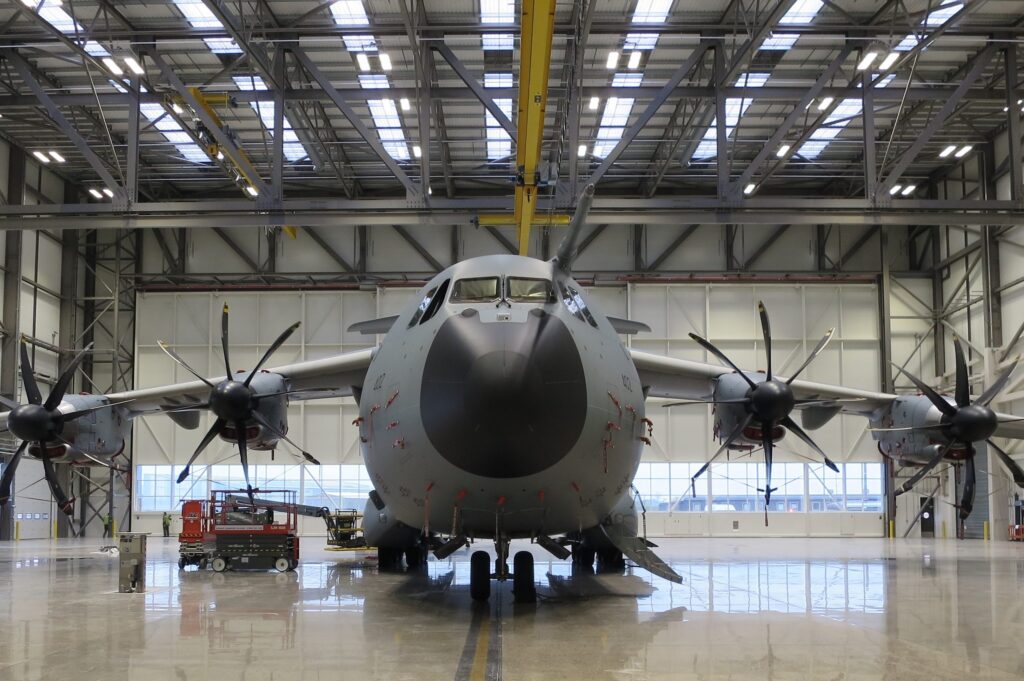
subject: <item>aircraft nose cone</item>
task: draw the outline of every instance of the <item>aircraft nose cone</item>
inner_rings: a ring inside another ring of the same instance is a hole
[[[445,459],[461,469],[480,476],[500,478],[522,477],[543,471],[561,460],[576,443],[586,418],[587,401],[584,371],[575,342],[563,323],[555,317],[530,315],[526,323],[481,323],[477,317],[452,317],[441,327],[427,355],[421,391],[421,417],[431,443]]]
[[[969,405],[958,409],[950,422],[952,433],[958,440],[969,443],[984,440],[991,436],[995,431],[998,423],[998,418],[992,410],[986,407],[978,405]]]

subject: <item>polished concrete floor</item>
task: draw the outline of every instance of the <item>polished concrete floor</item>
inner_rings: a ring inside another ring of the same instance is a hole
[[[636,570],[624,575],[572,575],[569,566],[537,552],[538,605],[514,606],[508,584],[497,587],[489,604],[475,607],[468,596],[468,552],[440,562],[431,561],[425,574],[380,574],[371,555],[322,552],[317,538],[305,539],[303,564],[295,574],[178,572],[175,541],[151,537],[146,594],[116,594],[117,560],[99,552],[96,541],[29,541],[0,544],[0,680],[141,680],[510,679],[929,679],[1024,679],[1024,545],[1004,543],[846,539],[776,540],[662,539],[660,551],[685,578],[678,586]]]

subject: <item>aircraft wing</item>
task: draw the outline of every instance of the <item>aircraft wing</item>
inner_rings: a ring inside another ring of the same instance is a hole
[[[283,376],[286,380],[290,390],[299,392],[289,395],[289,400],[351,396],[356,388],[361,387],[376,348],[371,348],[342,354],[334,357],[300,362],[294,364],[270,368],[265,371]],[[111,402],[123,403],[123,408],[133,415],[160,411],[167,408],[205,401],[209,395],[211,389],[200,380],[170,385],[132,390],[108,395]],[[225,377],[212,377],[209,382],[216,384]],[[307,395],[300,392],[307,389],[311,390]]]
[[[714,389],[714,380],[725,374],[732,373],[731,369],[722,366],[668,357],[637,350],[628,349],[648,396],[675,399],[703,399],[708,397]],[[895,394],[861,390],[797,379],[791,386],[797,399],[819,398],[824,402],[836,399],[836,406],[844,412],[867,416],[879,409],[887,406],[896,398]]]

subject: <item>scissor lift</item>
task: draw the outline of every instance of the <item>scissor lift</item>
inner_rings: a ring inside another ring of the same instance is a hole
[[[241,569],[274,569],[283,572],[295,569],[299,561],[299,538],[297,532],[298,515],[295,490],[258,490],[262,497],[251,501],[244,490],[219,490],[212,492],[210,500],[190,500],[183,503],[183,526],[179,538],[179,569],[193,564],[204,570],[209,565],[216,572]]]

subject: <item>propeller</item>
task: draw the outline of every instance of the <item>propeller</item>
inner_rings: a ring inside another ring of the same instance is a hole
[[[680,404],[733,404],[742,405],[746,412],[746,419],[727,436],[715,458],[739,437],[747,425],[752,424],[760,427],[766,467],[765,487],[757,490],[764,493],[766,509],[770,502],[771,494],[778,489],[771,486],[771,477],[773,458],[773,430],[778,426],[784,427],[804,442],[823,459],[824,463],[831,469],[838,472],[838,468],[811,438],[789,416],[795,406],[803,404],[829,403],[833,401],[817,398],[797,400],[791,388],[792,383],[824,349],[834,334],[834,329],[829,329],[795,372],[786,380],[777,379],[773,374],[772,353],[772,337],[769,318],[764,302],[758,302],[758,312],[764,341],[767,363],[765,380],[756,382],[746,374],[719,349],[707,340],[693,333],[688,334],[692,339],[731,368],[750,385],[744,397],[718,400],[691,400],[664,405],[669,406]],[[694,476],[694,480],[707,469],[707,464]]]
[[[214,423],[204,436],[176,480],[180,484],[189,476],[191,466],[203,451],[224,428],[230,425],[234,430],[248,495],[251,501],[254,496],[249,476],[246,423],[254,421],[275,435],[296,447],[308,462],[319,465],[318,461],[307,452],[296,445],[261,415],[257,409],[260,399],[310,391],[278,391],[270,393],[257,393],[251,387],[252,380],[267,361],[299,327],[300,323],[296,322],[284,330],[270,346],[244,380],[236,380],[232,375],[229,353],[229,306],[225,304],[222,311],[221,328],[221,340],[227,378],[215,384],[190,367],[179,354],[162,341],[157,342],[162,350],[174,361],[205,383],[211,390],[207,402],[172,408],[166,411],[186,411],[208,409],[216,416]]]
[[[955,366],[955,379],[954,398],[952,404],[924,382],[898,365],[894,365],[941,413],[940,423],[904,428],[876,429],[882,431],[933,431],[942,435],[947,441],[924,467],[902,485],[894,494],[899,495],[907,492],[940,463],[950,450],[959,444],[966,448],[967,456],[964,462],[964,480],[959,507],[959,516],[962,521],[969,516],[973,507],[976,484],[976,471],[974,442],[984,441],[993,448],[1003,465],[1007,467],[1018,485],[1024,486],[1024,470],[990,439],[1001,421],[989,405],[1005,386],[1020,360],[1019,356],[973,403],[970,398],[970,385],[968,369],[962,345],[959,338],[954,338]]]
[[[75,499],[67,497],[58,480],[47,443],[57,442],[68,444],[62,436],[64,424],[97,410],[113,407],[118,403],[111,403],[63,413],[58,409],[78,367],[91,348],[91,344],[78,353],[60,375],[44,401],[40,392],[29,356],[27,342],[23,337],[20,344],[20,371],[27,404],[16,403],[5,398],[2,403],[10,408],[5,429],[22,441],[8,464],[0,481],[0,506],[10,499],[14,476],[19,463],[31,443],[36,443],[44,469],[44,476],[52,494],[62,512],[69,516],[73,513]]]

